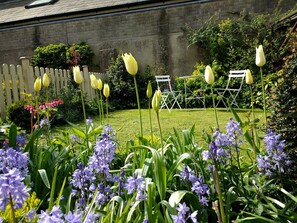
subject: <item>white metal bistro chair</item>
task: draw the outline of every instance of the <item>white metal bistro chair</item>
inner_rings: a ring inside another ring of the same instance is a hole
[[[160,109],[166,107],[169,112],[173,109],[176,104],[180,110],[182,109],[178,101],[180,97],[181,98],[182,98],[181,93],[180,91],[174,91],[171,85],[171,82],[170,75],[159,75],[155,76],[158,89],[159,90],[161,91],[161,102]]]
[[[229,108],[227,100],[229,100],[230,106],[234,105],[235,106],[238,108],[239,108],[239,106],[236,101],[236,99],[242,89],[243,84],[245,79],[246,74],[246,70],[231,70],[229,73],[228,77],[228,81],[226,87],[224,88],[217,88],[213,89],[218,93],[219,100],[216,105],[216,108],[222,102],[225,107],[228,108]]]

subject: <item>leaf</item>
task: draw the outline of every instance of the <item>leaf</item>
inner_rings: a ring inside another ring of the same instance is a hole
[[[167,180],[168,182],[172,179],[174,175],[176,170],[181,163],[186,159],[187,159],[191,158],[191,154],[187,153],[183,153],[183,154],[179,156],[179,158],[175,161],[171,167],[168,172],[168,176]]]
[[[40,175],[43,182],[48,189],[50,189],[50,185],[47,174],[45,169],[39,169],[38,171]]]
[[[180,191],[176,191],[172,193],[169,199],[169,202],[170,206],[175,207],[183,198],[188,192],[189,191],[183,190],[181,191],[180,189]]]
[[[9,134],[9,147],[15,147],[16,145],[17,130],[17,126],[14,124],[13,123],[10,127]]]
[[[294,196],[285,190],[286,189],[281,188],[280,190],[286,195],[292,199],[296,204],[297,202],[297,197]]]

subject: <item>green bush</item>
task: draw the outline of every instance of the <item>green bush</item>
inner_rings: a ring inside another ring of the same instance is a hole
[[[34,54],[32,58],[32,65],[35,66],[53,68],[58,68],[67,69],[72,66],[77,65],[91,65],[92,63],[93,52],[90,46],[85,42],[80,42],[79,44],[75,43],[71,45],[67,45],[63,43],[57,44],[50,44],[46,46],[39,46],[34,50]]]
[[[23,99],[10,105],[7,109],[7,119],[23,129],[27,131],[30,131],[31,129],[31,116],[30,112],[26,109],[25,108],[24,109],[25,105],[29,104],[29,101],[25,99]]]
[[[262,15],[254,16],[244,12],[237,18],[227,19],[220,21],[214,20],[210,20],[199,29],[195,30],[187,26],[185,29],[189,44],[195,44],[203,47],[210,53],[207,63],[211,64],[214,60],[220,68],[217,72],[217,77],[215,85],[219,87],[226,86],[227,77],[229,70],[235,70],[250,69],[254,78],[254,88],[253,92],[261,92],[260,75],[259,69],[255,64],[256,47],[262,43],[265,52],[267,64],[263,68],[263,74],[269,74],[274,73],[275,63],[281,60],[281,55],[283,54],[283,50],[280,46],[284,39],[284,34],[281,33],[277,36],[275,36],[275,31],[271,29],[278,15]],[[249,104],[249,93],[248,89],[244,89],[242,94],[239,98],[242,107],[247,107]],[[265,83],[268,98],[271,87],[275,82],[275,76],[271,75],[265,75]],[[261,98],[261,94],[256,94],[254,97],[256,98],[257,106],[262,107],[262,100],[257,100],[257,97]]]
[[[297,32],[291,34],[290,49],[288,53],[284,59],[284,64],[283,68],[276,74],[280,77],[278,83],[272,93],[272,98],[268,101],[271,109],[271,117],[269,120],[269,125],[271,129],[273,129],[282,135],[282,138],[286,140],[286,148],[288,153],[292,158],[294,162],[295,171],[297,168],[297,149],[297,128],[296,130],[297,122],[297,99],[296,101],[297,87],[296,81],[297,75],[297,61],[296,52],[297,36]]]
[[[108,69],[108,75],[110,83],[110,106],[115,109],[124,109],[137,108],[137,103],[135,89],[134,78],[126,70],[122,57],[120,55],[115,59],[113,59]],[[153,81],[153,77],[151,72],[150,67],[147,67],[145,71],[136,75],[137,84],[138,86],[139,96],[142,100],[141,101],[141,106],[147,106],[147,102],[146,98],[146,93],[147,85],[149,80]]]

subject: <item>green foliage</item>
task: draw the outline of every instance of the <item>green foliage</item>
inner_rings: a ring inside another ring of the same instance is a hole
[[[120,54],[116,59],[113,59],[108,69],[108,75],[110,83],[110,89],[111,93],[110,102],[110,106],[115,109],[124,109],[135,108],[137,107],[137,103],[135,89],[134,79],[126,70],[124,62]],[[147,85],[149,80],[153,81],[152,73],[149,66],[147,66],[144,72],[136,74],[137,86],[138,84],[139,98],[146,99],[146,93]],[[147,106],[147,100],[140,100],[142,106]]]
[[[297,73],[297,60],[296,53],[297,35],[296,31],[293,33],[291,33],[290,40],[290,49],[288,53],[284,59],[284,67],[276,74],[279,76],[279,80],[277,84],[273,90],[271,99],[268,101],[271,109],[272,110],[271,117],[269,121],[269,126],[273,129],[281,134],[282,138],[286,140],[286,148],[288,153],[294,161],[294,167],[297,171],[297,165],[296,161],[297,157],[297,132],[296,128],[297,124],[297,99],[296,101],[297,87],[296,81]]]
[[[50,44],[46,46],[39,46],[34,50],[34,54],[32,58],[32,65],[35,66],[53,68],[59,68],[66,69],[74,65],[92,65],[92,60],[93,52],[90,46],[85,42],[79,42],[81,43],[76,43],[69,45],[63,43],[57,44]]]
[[[67,68],[68,66],[67,67],[66,53],[68,49],[68,45],[61,43],[59,44],[50,44],[46,46],[41,46],[37,47],[34,51],[34,54],[32,58],[32,65],[35,66],[53,68]]]
[[[31,116],[30,112],[27,109],[23,108],[31,102],[26,99],[23,99],[10,105],[7,109],[7,119],[11,122],[15,123],[18,127],[20,127],[25,130],[30,131],[31,129]]]
[[[270,76],[266,74],[274,73],[275,64],[276,64],[281,60],[281,56],[285,51],[280,47],[284,39],[284,35],[281,33],[276,36],[274,30],[271,29],[278,15],[250,15],[243,11],[238,18],[227,19],[220,21],[218,21],[213,18],[206,23],[200,28],[195,30],[188,26],[185,28],[189,44],[196,44],[205,48],[209,53],[208,61],[216,61],[220,68],[217,72],[218,82],[214,84],[220,87],[225,86],[229,70],[237,70],[250,69],[254,79],[254,92],[261,92],[260,77],[260,73],[258,68],[255,64],[256,47],[262,43],[265,52],[267,64],[262,68],[267,80],[265,82],[267,93],[267,97],[269,97],[269,91],[275,82],[274,75],[270,80]],[[248,107],[249,103],[249,90],[245,87],[238,99],[241,107]],[[258,106],[262,107],[261,100],[256,100]],[[260,98],[261,96],[257,94],[256,96]]]

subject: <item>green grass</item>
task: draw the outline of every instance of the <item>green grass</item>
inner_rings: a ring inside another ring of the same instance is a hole
[[[173,134],[173,128],[177,129],[180,132],[185,129],[190,129],[194,124],[196,131],[196,137],[198,141],[202,141],[202,132],[205,131],[211,132],[211,128],[214,129],[216,128],[215,114],[213,109],[209,108],[210,109],[182,109],[184,110],[174,109],[170,112],[164,109],[160,111],[160,119],[163,136],[164,139]],[[140,132],[139,116],[139,112],[137,109],[133,110],[122,110],[109,113],[109,123],[116,132],[117,134],[117,140],[119,144],[119,149],[124,149],[127,141],[136,139]],[[225,132],[227,123],[232,116],[231,112],[224,109],[217,109],[219,124],[221,131]],[[150,137],[149,113],[147,109],[142,109],[143,132],[144,136]],[[154,136],[159,137],[159,131],[155,111],[151,110],[153,131]],[[247,120],[246,116],[249,110],[245,110],[241,109],[236,111],[243,121]],[[258,110],[254,113],[257,118],[261,118],[263,114],[262,110]],[[99,117],[92,117],[96,126],[99,124]],[[106,118],[103,122],[106,123]],[[67,129],[67,126],[62,127]],[[79,124],[83,126],[83,123]]]

